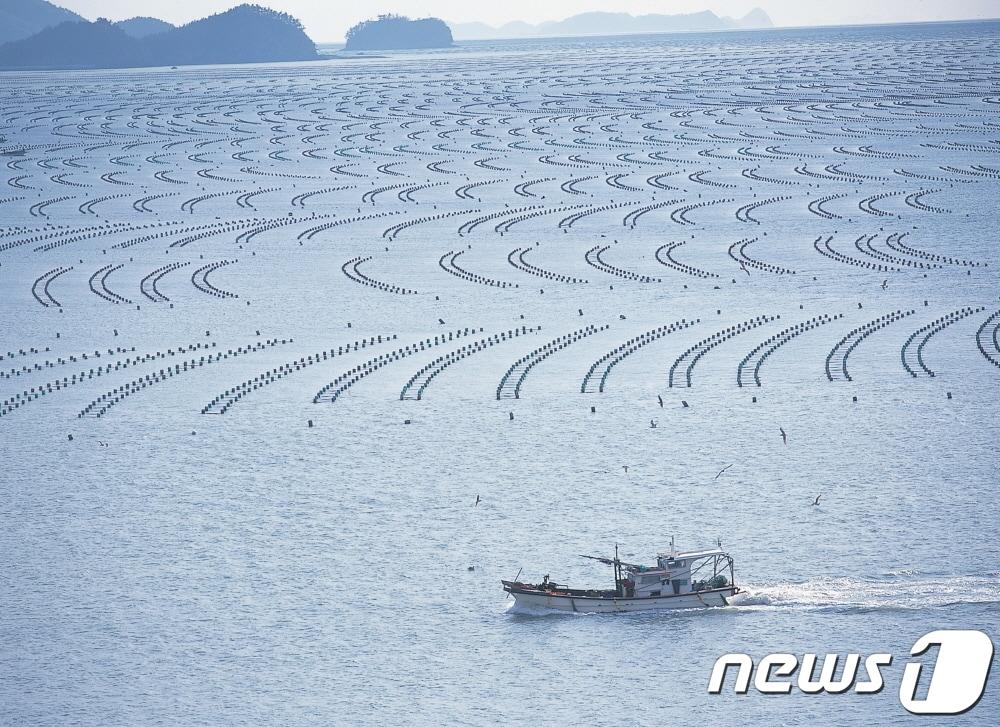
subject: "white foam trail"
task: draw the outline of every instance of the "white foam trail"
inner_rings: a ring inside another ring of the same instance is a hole
[[[915,609],[942,607],[953,604],[1000,603],[1000,577],[996,574],[982,574],[971,576],[925,576],[912,571],[901,571],[891,575],[869,578],[835,577],[821,577],[801,582],[785,582],[752,584],[745,587],[746,592],[731,601],[736,606],[798,607],[802,608]]]
[[[505,611],[506,614],[536,616],[567,615],[573,616],[582,614],[574,614],[573,612],[534,606],[529,606],[512,601]]]

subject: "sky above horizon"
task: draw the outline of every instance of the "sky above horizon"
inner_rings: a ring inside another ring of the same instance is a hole
[[[339,41],[351,25],[382,13],[395,13],[416,17],[435,16],[451,22],[481,21],[495,26],[518,19],[534,23],[550,20],[560,20],[578,13],[598,10],[615,12],[675,14],[710,10],[719,15],[740,17],[759,6],[768,13],[776,25],[786,26],[946,20],[1000,17],[1000,0],[839,0],[835,2],[810,0],[623,0],[609,4],[596,0],[550,0],[545,3],[527,0],[507,0],[503,3],[459,2],[452,0],[379,0],[355,6],[322,0],[245,0],[290,13],[302,21],[309,35],[317,42]],[[117,20],[142,15],[154,16],[175,24],[184,23],[240,4],[242,0],[51,0],[91,20],[101,17]]]

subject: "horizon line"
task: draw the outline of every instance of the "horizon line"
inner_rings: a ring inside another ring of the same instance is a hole
[[[1000,21],[1000,16],[993,17],[979,17],[933,20],[905,20],[878,22],[867,22],[802,25],[772,25],[768,27],[744,28],[723,28],[700,30],[668,30],[643,32],[595,33],[556,35],[508,36],[490,38],[475,38],[455,39],[454,43],[467,42],[482,42],[512,40],[532,40],[574,38],[618,37],[642,35],[680,35],[704,33],[765,32],[780,30],[792,30],[877,27],[938,24],[950,24]],[[328,45],[343,44],[346,39],[335,40],[313,41],[317,45]],[[452,27],[448,20],[444,20],[445,23]],[[465,24],[481,21],[469,21]],[[561,21],[542,21],[546,22],[563,22]]]

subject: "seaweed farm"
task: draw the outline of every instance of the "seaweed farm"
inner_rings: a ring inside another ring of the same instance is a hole
[[[930,628],[1000,628],[996,492],[1000,360],[1000,23],[973,23],[465,43],[454,49],[257,66],[0,74],[0,439],[3,443],[0,698],[16,724],[519,724],[546,714],[567,722],[654,724],[709,710],[717,724],[822,722],[899,724],[908,719],[893,695],[760,699],[704,691],[714,658],[728,652],[890,650],[901,655]],[[508,613],[498,579],[558,562],[577,583],[608,578],[576,553],[653,553],[673,537],[691,547],[722,539],[739,560],[746,601],[705,615],[543,616]],[[622,716],[622,693],[663,691],[669,696],[642,714]],[[954,725],[996,722],[1000,706],[995,690]]]

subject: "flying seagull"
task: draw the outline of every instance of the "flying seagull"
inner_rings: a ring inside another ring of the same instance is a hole
[[[887,289],[888,285],[888,280],[886,279],[881,283],[881,287],[883,291]]]
[[[654,429],[657,428],[657,423],[655,420],[651,419],[650,422],[650,428]]]
[[[623,465],[624,472],[627,474],[629,469],[628,465]]]
[[[751,275],[749,270],[746,267],[743,261],[740,261],[739,263],[742,271],[746,273],[749,277]]]
[[[779,430],[784,444],[787,445],[787,441],[788,439],[787,434],[783,428],[779,426]]]
[[[730,468],[734,465],[732,464],[728,464],[718,472],[714,479],[716,480],[724,473]]]
[[[480,504],[480,495],[477,494],[477,495],[474,507],[475,506],[479,506],[477,505]]]
[[[811,505],[816,506],[820,505],[820,499],[822,496],[822,494],[818,495],[817,495],[813,503]]]

